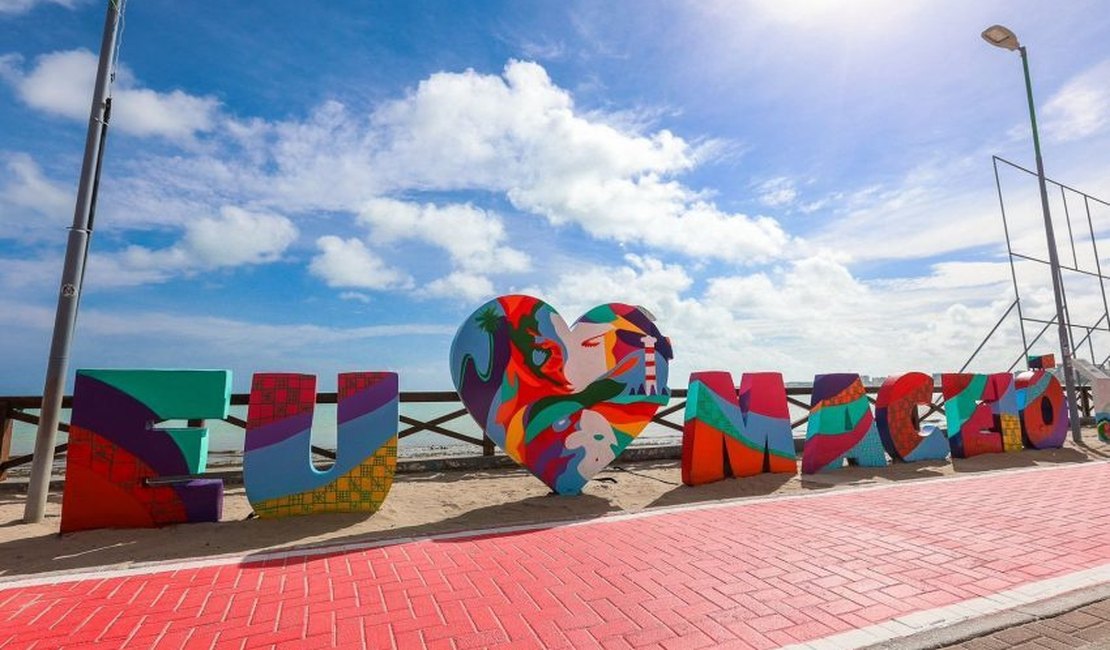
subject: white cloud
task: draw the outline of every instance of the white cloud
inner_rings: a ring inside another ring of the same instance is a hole
[[[791,239],[774,220],[724,212],[695,190],[674,179],[696,166],[704,153],[665,129],[648,135],[619,129],[594,114],[578,114],[569,93],[552,83],[545,70],[535,63],[511,61],[500,76],[465,73],[435,73],[404,99],[388,103],[373,113],[372,122],[384,146],[374,157],[387,185],[399,189],[479,189],[503,192],[517,208],[546,217],[553,224],[575,224],[596,238],[643,244],[654,248],[742,263],[766,261],[784,255]]]
[[[188,260],[181,249],[173,248],[154,250],[139,246],[130,246],[122,250],[110,253],[90,252],[86,269],[86,286],[107,289],[164,283],[188,267]]]
[[[626,254],[623,265],[613,267],[591,265],[574,267],[558,275],[552,286],[528,288],[522,291],[546,298],[570,322],[596,305],[605,302],[619,302],[642,305],[655,315],[680,313],[682,304],[679,297],[691,288],[694,280],[682,265],[665,263],[655,258]]]
[[[932,265],[930,275],[911,278],[896,278],[876,280],[874,283],[888,288],[893,291],[922,290],[946,292],[971,287],[978,287],[1010,283],[1011,279],[1009,265],[1003,261],[977,261],[973,262],[943,262]]]
[[[311,273],[324,280],[329,287],[348,287],[374,290],[403,289],[412,287],[412,279],[404,272],[391,268],[359,239],[344,239],[334,236],[325,236],[317,239],[317,246],[322,252],[311,261],[309,268]]]
[[[524,56],[530,59],[543,60],[560,60],[567,57],[569,48],[565,42],[545,38],[537,41],[528,40],[521,42],[518,46]]]
[[[299,206],[307,210],[318,209],[357,211],[363,202],[382,193],[380,177],[387,171],[379,168],[371,158],[376,147],[376,134],[367,128],[365,116],[356,116],[344,105],[336,101],[326,101],[302,121],[292,120],[270,124],[265,141],[258,143],[265,147],[268,155],[267,164],[272,162],[277,171],[272,174],[255,170],[260,177],[252,181],[259,189],[286,205]]]
[[[16,15],[26,13],[41,5],[48,5],[52,4],[61,6],[68,9],[72,9],[84,2],[81,0],[0,0],[0,15]]]
[[[218,100],[212,97],[197,97],[179,90],[174,90],[168,93],[161,93],[148,89],[124,88],[114,93],[112,124],[124,132],[139,136],[162,136],[172,139],[183,140],[196,133],[212,130],[215,126],[215,117],[219,104]]]
[[[186,233],[180,246],[191,255],[199,266],[213,268],[273,262],[297,239],[298,231],[289,219],[280,215],[251,212],[232,206],[222,208],[220,217],[208,217],[189,222],[186,226]]]
[[[672,385],[685,385],[690,371],[720,369],[737,373],[764,370],[781,371],[790,380],[809,380],[817,372],[856,371],[866,374],[885,374],[915,369],[930,372],[955,371],[1003,313],[1013,298],[1006,283],[1008,268],[1005,262],[992,265],[949,263],[935,266],[925,277],[865,282],[853,276],[834,254],[820,252],[766,272],[715,276],[698,285],[684,266],[631,255],[619,266],[585,266],[556,275],[549,285],[524,290],[548,301],[570,321],[597,303],[616,301],[642,305],[655,315],[663,333],[670,337],[677,355],[672,364]],[[1012,314],[971,368],[1004,371],[1020,348],[1016,319]],[[1030,297],[1031,307],[1042,299]]]
[[[1110,59],[1095,66],[1068,82],[1044,104],[1044,129],[1048,137],[1063,142],[1082,139],[1103,132],[1110,123]]]
[[[807,240],[813,246],[838,252],[854,261],[902,259],[919,259],[982,246],[1002,247],[1005,241],[991,167],[977,157],[968,156],[940,162],[925,162],[890,184],[870,186],[830,198],[822,210],[833,218],[823,219],[821,227],[810,234]]]
[[[49,288],[51,292],[57,289],[63,265],[62,254],[52,255],[35,258],[16,258],[10,257],[0,258],[0,287],[4,287],[4,296],[9,297],[17,295],[20,291],[29,289],[45,291]]]
[[[163,93],[139,86],[128,69],[121,64],[113,94],[112,129],[139,136],[160,136],[175,140],[187,140],[198,133],[216,128],[219,103],[215,97],[197,97],[179,90]],[[18,55],[6,55],[0,59],[0,77],[13,86],[22,101],[32,107],[51,114],[82,121],[88,119],[97,64],[97,56],[84,48],[45,54],[36,58],[30,70],[23,72]]]
[[[20,152],[6,155],[0,155],[0,159],[6,172],[0,183],[0,220],[4,227],[0,237],[10,238],[24,234],[43,225],[60,226],[66,222],[67,217],[72,215],[75,198],[69,189],[47,178],[38,164],[31,156]]]
[[[525,254],[504,244],[507,236],[500,218],[494,213],[466,204],[451,204],[441,207],[430,203],[421,205],[389,199],[375,199],[367,203],[359,215],[359,221],[372,229],[372,236],[376,241],[387,242],[410,239],[425,242],[441,248],[447,252],[456,266],[466,271],[487,273],[527,271],[531,264]]]
[[[422,290],[422,294],[428,296],[446,298],[472,304],[495,295],[493,284],[486,276],[482,275],[456,271],[442,278],[432,281]]]
[[[371,303],[372,301],[371,297],[362,293],[349,291],[340,293],[338,297],[343,300],[358,302],[365,304]]]
[[[157,332],[161,335],[171,334],[192,340],[248,347],[257,346],[261,341],[287,348],[298,348],[306,341],[318,341],[322,343],[346,342],[385,337],[412,335],[445,335],[454,333],[454,327],[431,324],[411,324],[381,325],[351,328],[328,327],[311,324],[277,325],[213,317],[201,317],[182,319],[180,315],[168,313],[138,314],[118,314],[106,311],[91,310],[82,316],[82,326],[91,334],[117,336]]]
[[[146,132],[203,135],[202,145],[171,156],[153,152],[130,162],[130,174],[117,174],[104,188],[101,205],[103,227],[122,229],[166,228],[223,205],[251,205],[296,216],[307,225],[322,213],[352,214],[354,227],[371,229],[358,250],[349,241],[353,233],[331,230],[332,239],[314,262],[311,271],[336,287],[408,287],[418,269],[395,270],[368,256],[375,246],[405,239],[444,249],[453,272],[467,278],[465,295],[475,295],[491,273],[522,273],[532,268],[528,256],[510,244],[503,216],[470,204],[421,202],[421,194],[459,191],[506,198],[517,210],[546,219],[551,225],[578,227],[591,238],[743,264],[758,263],[791,255],[792,240],[774,219],[724,212],[704,193],[678,180],[721,147],[716,142],[692,144],[666,130],[651,131],[647,123],[625,114],[577,111],[569,93],[554,84],[540,65],[511,61],[500,76],[472,72],[432,74],[404,98],[385,103],[362,115],[338,102],[326,101],[306,118],[273,123],[257,119],[234,120],[218,114],[214,101],[178,94],[140,93],[137,97],[167,106],[179,100],[181,120],[172,125],[159,122],[157,109],[140,127]],[[92,54],[81,50],[41,56],[25,75],[17,62],[9,61],[7,77],[27,101],[76,118],[88,110],[55,80],[81,76],[79,71],[91,65]],[[438,282],[428,295],[459,282],[421,278],[420,283]],[[370,269],[383,280],[367,280],[366,268]]]
[[[98,253],[90,256],[89,270],[90,282],[100,287],[127,286],[161,282],[180,274],[189,274],[216,269],[269,263],[279,260],[284,252],[298,238],[298,230],[288,218],[280,215],[248,211],[232,206],[224,206],[218,216],[197,218],[186,223],[184,235],[179,242],[169,248],[155,249],[132,245],[116,253]]]
[[[41,55],[32,70],[24,75],[22,68],[22,56],[15,54],[4,55],[0,60],[0,77],[13,86],[21,100],[32,107],[73,119],[88,118],[97,59],[90,51],[82,49]]]
[[[776,177],[759,184],[757,188],[759,201],[768,207],[777,208],[793,205],[798,198],[798,192],[793,180],[786,177]]]
[[[370,231],[366,240],[329,236],[318,239],[319,255],[311,262],[311,271],[332,287],[349,287],[369,289],[411,289],[415,283],[409,276],[389,267],[369,245],[384,246],[403,241],[413,241],[429,245],[445,251],[453,270],[446,276],[427,282],[418,293],[422,296],[472,301],[491,296],[496,292],[488,275],[523,272],[530,269],[530,260],[525,254],[505,244],[508,235],[498,214],[466,204],[418,204],[379,197],[366,202],[359,213],[358,222]]]

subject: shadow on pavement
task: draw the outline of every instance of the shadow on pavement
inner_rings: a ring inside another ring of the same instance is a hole
[[[767,495],[775,493],[788,483],[798,480],[796,474],[761,474],[756,476],[740,478],[728,478],[712,483],[700,485],[694,487],[679,485],[663,494],[650,503],[649,507],[659,507],[694,504],[730,499]]]
[[[953,470],[958,473],[983,472],[1001,469],[1008,469],[1034,466],[1040,463],[1079,463],[1091,461],[1089,456],[1081,451],[1065,447],[1060,449],[1038,450],[1027,449],[1020,452],[1013,452],[994,454],[984,454],[966,459],[952,459]]]

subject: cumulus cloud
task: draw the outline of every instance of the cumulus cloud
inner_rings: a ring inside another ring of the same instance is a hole
[[[169,248],[155,249],[134,245],[114,253],[91,255],[89,275],[98,286],[125,286],[161,282],[177,275],[217,269],[269,263],[279,260],[284,252],[298,238],[298,230],[289,219],[281,215],[248,211],[232,206],[224,206],[218,216],[201,217],[186,223],[184,235],[179,242]]]
[[[468,303],[477,303],[483,299],[493,297],[495,294],[493,285],[489,278],[483,275],[456,271],[444,277],[434,280],[423,289],[422,293],[427,296],[447,298]]]
[[[29,106],[57,116],[84,121],[88,119],[97,63],[97,56],[85,48],[44,54],[35,59],[29,70],[23,70],[21,56],[8,54],[0,58],[0,76],[12,86],[21,100]],[[164,93],[141,87],[127,68],[121,64],[113,94],[112,128],[137,136],[160,136],[175,140],[185,140],[201,132],[210,131],[216,127],[219,102],[215,97],[198,97],[177,89]]]
[[[432,244],[446,251],[456,266],[469,272],[516,272],[529,270],[529,258],[523,253],[505,244],[507,236],[500,218],[494,213],[466,204],[450,204],[441,207],[433,204],[417,204],[390,199],[375,199],[366,204],[359,216],[360,223],[371,227],[374,239],[385,242],[410,239]]]
[[[185,234],[180,247],[191,255],[199,266],[206,268],[260,264],[276,261],[281,255],[297,238],[298,231],[288,218],[274,214],[249,212],[232,206],[222,208],[219,216],[198,219],[187,224]]]
[[[473,297],[491,293],[494,274],[523,274],[533,269],[529,256],[509,243],[510,220],[542,219],[549,227],[574,229],[572,235],[740,265],[756,264],[792,256],[793,240],[775,220],[721,210],[707,193],[683,183],[681,179],[714,152],[714,144],[694,144],[668,131],[630,120],[623,114],[585,111],[536,64],[511,60],[500,74],[442,72],[431,75],[404,96],[361,112],[335,101],[326,101],[304,118],[273,122],[225,117],[214,99],[141,88],[125,70],[121,77],[115,110],[121,111],[126,99],[143,107],[143,118],[120,128],[177,139],[199,138],[204,145],[168,156],[159,152],[144,155],[103,189],[102,212],[118,215],[107,227],[134,229],[165,228],[225,205],[251,205],[310,222],[328,213],[330,232],[316,233],[317,251],[308,270],[335,288],[384,290],[422,287],[423,295]],[[91,82],[92,53],[78,50],[42,55],[28,66],[8,56],[2,73],[26,103],[60,115],[82,119],[88,107],[74,99],[73,84]],[[203,231],[188,233],[181,246],[165,250],[130,249],[115,261],[153,274],[153,257],[180,269],[204,251]],[[424,244],[442,251],[448,270],[420,261],[386,259],[384,248],[396,242]],[[511,206],[502,213],[453,198],[453,193]],[[351,218],[347,231],[334,229],[344,216]]]
[[[448,275],[428,282],[421,290],[421,295],[470,301],[493,295],[493,285],[488,276],[492,274],[521,272],[530,269],[529,257],[504,243],[507,237],[502,220],[494,213],[466,204],[418,204],[391,199],[373,199],[365,204],[357,220],[369,230],[367,241],[380,246],[402,241],[413,241],[433,246],[445,252],[453,269]],[[389,268],[364,241],[357,239],[344,240],[334,236],[321,238],[317,244],[321,252],[312,262],[312,271],[330,286],[337,287],[409,289],[413,286],[411,278]]]
[[[620,266],[594,265],[578,266],[573,270],[559,273],[552,285],[527,288],[524,292],[544,297],[570,321],[598,304],[613,301],[641,305],[657,316],[679,313],[683,306],[681,297],[693,286],[693,278],[682,265],[664,262],[656,258],[629,254],[625,256]]]
[[[525,292],[544,298],[570,321],[598,303],[617,301],[641,305],[653,313],[677,351],[672,366],[673,385],[685,385],[689,373],[696,370],[782,371],[789,380],[809,381],[816,372],[857,371],[866,374],[884,374],[916,369],[932,372],[955,371],[1005,311],[1011,298],[1006,290],[1007,263],[951,263],[935,265],[924,277],[893,280],[860,280],[832,253],[821,251],[762,272],[716,275],[699,284],[686,266],[630,254],[618,265],[585,266],[556,275],[548,284],[530,287]],[[1020,347],[1016,318],[1009,319],[985,348],[972,369],[1005,370]],[[1030,296],[1031,309],[1040,300]],[[898,345],[898,354],[891,354],[891,345]]]
[[[676,179],[697,165],[703,152],[667,130],[644,134],[620,129],[595,114],[586,115],[576,110],[570,94],[553,83],[541,65],[511,60],[500,77],[473,72],[433,74],[406,98],[388,103],[374,112],[371,120],[384,145],[375,157],[387,183],[395,187],[445,190],[476,189],[503,191],[516,208],[546,217],[553,225],[574,224],[596,238],[635,243],[694,256],[707,256],[739,263],[758,262],[783,256],[790,239],[775,220],[725,212],[700,193]]]
[[[403,289],[412,287],[412,279],[404,272],[390,267],[361,241],[357,239],[344,239],[334,236],[323,236],[316,241],[320,254],[314,257],[309,267],[311,273],[325,281],[328,286],[340,288],[357,288],[374,290]]]
[[[385,173],[372,158],[376,145],[376,134],[367,128],[365,115],[358,115],[338,101],[326,101],[303,120],[289,120],[255,127],[254,144],[263,148],[262,166],[273,166],[277,172],[271,173],[259,170],[261,178],[253,181],[260,191],[287,205],[298,206],[306,210],[323,209],[357,212],[363,202],[383,193],[380,177]]]

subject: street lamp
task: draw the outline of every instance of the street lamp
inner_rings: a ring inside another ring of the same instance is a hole
[[[73,222],[69,232],[43,394],[23,521],[29,524],[43,521],[52,471],[56,438],[66,380],[67,369],[80,295],[83,287],[84,271],[93,225],[99,176],[110,114],[112,82],[115,76],[113,59],[125,0],[108,0],[99,61],[94,85],[84,158],[82,164]]]
[[[1075,399],[1075,388],[1072,370],[1072,356],[1070,348],[1069,330],[1064,314],[1062,279],[1052,221],[1050,213],[1030,76],[1026,48],[1020,44],[1015,34],[1008,28],[996,24],[983,31],[981,37],[991,45],[1005,49],[1019,52],[1022,60],[1035,153],[1036,164],[1049,257],[1049,262],[1052,279],[1060,344],[1068,407],[1073,441],[1081,442],[1081,432],[1078,411]]]

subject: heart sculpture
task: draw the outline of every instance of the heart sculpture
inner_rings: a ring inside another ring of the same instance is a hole
[[[570,327],[551,306],[532,296],[506,295],[485,303],[461,324],[451,347],[452,379],[463,404],[493,442],[559,494],[578,494],[592,476],[612,462],[650,421],[658,409],[668,402],[667,360],[673,357],[670,344],[643,309],[617,302],[594,307]]]

